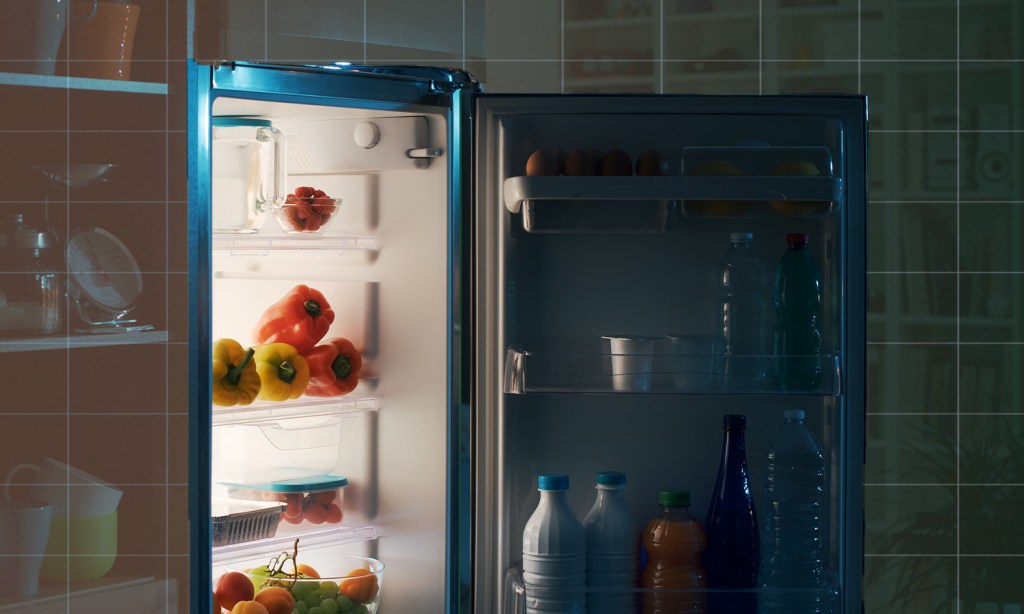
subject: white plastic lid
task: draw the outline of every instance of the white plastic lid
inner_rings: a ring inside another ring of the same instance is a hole
[[[753,240],[753,232],[734,232],[730,234],[730,242],[749,242]]]
[[[804,410],[798,409],[790,409],[784,411],[784,419],[789,420],[803,421],[805,416]]]

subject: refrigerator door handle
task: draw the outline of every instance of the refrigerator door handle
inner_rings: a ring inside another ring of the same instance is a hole
[[[415,148],[406,150],[406,156],[413,159],[420,158],[439,158],[442,154],[442,150],[439,148]]]

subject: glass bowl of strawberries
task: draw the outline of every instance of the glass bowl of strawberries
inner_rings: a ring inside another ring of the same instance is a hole
[[[330,197],[322,190],[307,186],[299,186],[293,193],[289,193],[284,204],[274,210],[274,215],[283,230],[291,234],[319,234],[330,222],[334,217],[343,199]]]

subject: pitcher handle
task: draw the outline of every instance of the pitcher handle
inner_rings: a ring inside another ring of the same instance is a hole
[[[98,6],[98,0],[91,0],[91,8],[90,12],[86,15],[82,16],[75,15],[73,10],[69,12],[69,23],[74,23],[88,20],[94,17],[96,14]]]
[[[32,463],[20,463],[22,464],[15,465],[8,473],[5,478],[3,487],[4,491],[4,498],[10,501],[11,497],[9,490],[12,482],[12,478],[23,469],[30,469],[38,473],[42,473],[42,468],[39,466]]]

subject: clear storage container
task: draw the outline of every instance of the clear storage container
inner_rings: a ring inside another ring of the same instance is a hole
[[[51,249],[54,245],[54,239],[51,235],[28,226],[22,213],[13,213],[0,217],[0,272],[3,276],[3,283],[0,287],[0,335],[13,336],[24,336],[55,333],[60,331],[63,320],[66,288],[52,262]]]
[[[293,530],[304,530],[318,526],[329,526],[341,524],[344,516],[343,508],[344,490],[348,483],[347,478],[340,476],[325,476],[316,480],[297,479],[261,484],[223,484],[229,497],[233,498],[280,503],[284,505],[280,515],[281,521],[278,529],[282,531]]]

